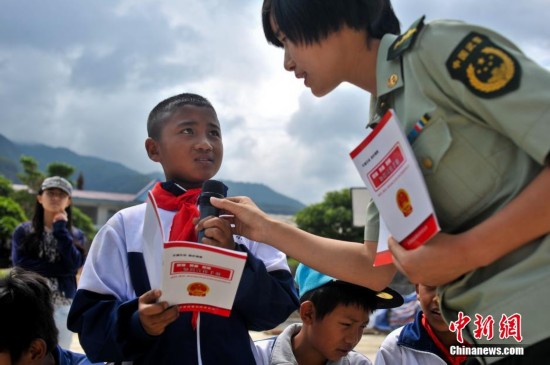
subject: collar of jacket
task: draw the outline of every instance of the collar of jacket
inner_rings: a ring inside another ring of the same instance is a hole
[[[406,324],[402,330],[398,338],[398,345],[421,351],[430,352],[435,354],[444,360],[445,357],[438,348],[422,325],[422,311],[418,311],[413,322]]]

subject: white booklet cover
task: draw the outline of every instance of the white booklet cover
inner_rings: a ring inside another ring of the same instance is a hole
[[[395,112],[390,109],[371,133],[352,151],[350,155],[380,214],[380,231],[375,266],[392,262],[391,254],[388,248],[387,240],[390,233],[404,248],[413,249],[423,244],[436,234],[440,229],[423,176],[411,147],[399,125]]]
[[[206,312],[228,317],[230,314],[247,257],[247,253],[225,249],[194,242],[184,241],[166,241],[160,219],[157,205],[153,195],[149,191],[146,209],[144,227],[144,255],[153,253],[150,245],[163,245],[162,256],[162,272],[156,273],[149,273],[151,284],[159,282],[162,293],[160,301],[166,301],[171,305],[178,305],[180,311]]]

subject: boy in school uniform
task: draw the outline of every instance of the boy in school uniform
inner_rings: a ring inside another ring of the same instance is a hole
[[[91,359],[110,362],[132,361],[136,364],[255,364],[249,330],[265,330],[273,328],[288,318],[298,305],[296,292],[285,255],[272,247],[232,234],[230,223],[222,219],[204,231],[202,243],[249,253],[230,316],[226,317],[203,313],[198,317],[191,312],[178,312],[178,308],[159,300],[161,293],[158,287],[159,283],[151,282],[151,272],[158,272],[163,246],[154,247],[154,255],[144,255],[142,238],[145,209],[145,203],[122,210],[113,216],[96,235],[80,279],[78,291],[70,311],[68,325],[71,330],[78,333],[82,347]],[[169,240],[184,240],[198,242],[194,224],[199,216],[197,202],[203,183],[217,173],[222,163],[223,149],[221,129],[216,111],[207,99],[195,94],[180,94],[160,102],[150,113],[147,124],[148,136],[145,146],[149,159],[162,164],[166,181],[156,185],[152,191],[159,208],[159,218],[165,232],[170,232]]]
[[[358,344],[368,323],[370,314],[377,308],[391,308],[400,306],[404,301],[400,294],[389,288],[376,292],[364,287],[335,279],[314,270],[302,264],[298,265],[295,278],[299,288],[300,296],[300,316],[302,323],[289,325],[279,336],[255,342],[257,363],[263,365],[288,364],[313,365],[342,365],[346,364],[361,365],[370,365],[373,363],[364,355],[353,351],[354,347]]]
[[[459,343],[456,334],[449,329],[449,325],[445,322],[441,314],[439,298],[436,293],[436,287],[416,283],[416,291],[421,310],[417,312],[414,321],[392,331],[383,341],[377,353],[375,365],[420,365],[424,364],[459,365],[466,363],[468,356],[458,355],[452,355],[450,350],[451,346],[468,345]]]

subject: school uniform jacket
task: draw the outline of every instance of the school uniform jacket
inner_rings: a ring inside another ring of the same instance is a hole
[[[255,341],[255,356],[257,365],[298,365],[292,349],[292,339],[300,330],[303,324],[299,323],[288,325],[278,336],[266,339]],[[347,355],[335,361],[327,361],[325,365],[372,365],[372,362],[364,355],[354,351],[350,351]]]
[[[67,350],[64,349],[59,346],[57,346],[53,352],[52,351],[55,361],[55,365],[95,365],[89,361],[85,355]],[[99,363],[94,364],[103,364],[103,362]]]
[[[160,272],[162,261],[162,244],[145,254],[142,239],[145,209],[145,203],[122,210],[116,214],[100,229],[93,242],[79,282],[79,287],[69,315],[68,326],[73,332],[78,332],[81,344],[90,360],[112,362],[131,361],[135,364],[201,364],[208,365],[231,364],[254,364],[249,329],[258,331],[274,328],[288,318],[291,313],[298,308],[298,299],[292,276],[283,253],[270,246],[235,235],[239,250],[249,252],[230,317],[223,317],[201,312],[197,330],[191,327],[191,312],[181,312],[179,318],[167,327],[161,336],[150,336],[143,329],[138,317],[138,301],[129,268],[143,257],[147,271],[143,278],[134,278],[134,282],[140,285],[148,279],[152,288],[160,288],[159,275],[150,274]],[[158,209],[159,217],[165,232],[169,232],[175,212]]]
[[[445,365],[447,361],[443,360],[443,355],[421,324],[422,318],[422,311],[419,310],[414,321],[407,324],[392,331],[383,341],[377,353],[375,361],[375,365]]]

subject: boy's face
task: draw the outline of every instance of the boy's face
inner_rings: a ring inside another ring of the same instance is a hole
[[[161,163],[167,180],[172,180],[178,182],[186,187],[199,187],[205,181],[213,177],[220,169],[223,157],[223,146],[220,125],[215,113],[211,108],[187,105],[178,109],[164,124],[162,128],[160,139],[156,141],[149,139],[146,143],[146,148],[150,158],[154,161]]]
[[[449,330],[447,323],[444,320],[441,314],[439,300],[436,294],[436,287],[429,286],[418,284],[417,287],[417,297],[420,303],[421,308],[425,316],[427,321],[434,330],[440,332],[448,332]]]
[[[369,313],[361,307],[354,305],[347,306],[340,304],[330,313],[328,313],[322,320],[313,319],[309,333],[309,342],[312,349],[328,360],[335,361],[347,355],[360,341],[364,330],[369,320]]]
[[[285,34],[280,31],[277,24],[272,17],[271,26],[275,35],[284,46],[284,67],[288,72],[293,72],[298,79],[304,79],[304,85],[310,88],[312,93],[318,97],[326,95],[334,89],[343,81],[341,56],[344,50],[342,48],[344,44],[340,41],[340,32],[334,32],[320,42],[308,45],[304,44],[297,44],[292,42],[286,38]]]

